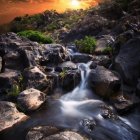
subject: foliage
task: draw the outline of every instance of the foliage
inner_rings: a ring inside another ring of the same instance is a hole
[[[59,75],[61,79],[64,79],[67,73],[66,69],[65,68],[62,72],[61,71]]]
[[[20,36],[25,37],[31,40],[31,41],[35,41],[39,43],[48,44],[53,43],[53,41],[51,37],[47,36],[46,36],[42,33],[38,31],[28,30],[24,30],[26,31],[22,31],[17,34]]]
[[[80,52],[87,53],[93,53],[95,51],[96,45],[96,39],[90,36],[85,36],[85,38],[80,40],[76,40],[75,43],[78,48]]]
[[[10,96],[17,97],[18,96],[20,92],[20,88],[18,84],[14,84],[12,87],[11,91],[8,92],[9,97]]]

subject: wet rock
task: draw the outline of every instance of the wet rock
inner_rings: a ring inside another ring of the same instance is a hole
[[[0,101],[0,131],[2,131],[6,129],[11,127],[17,123],[18,123],[27,118],[27,117],[26,115],[22,113],[17,110],[15,104],[10,102],[2,101]]]
[[[32,68],[25,69],[23,73],[24,85],[25,90],[27,88],[34,88],[42,91],[46,89],[48,87],[48,83],[47,76],[37,67],[30,67]]]
[[[118,116],[115,114],[113,109],[112,108],[112,107],[105,105],[101,105],[101,115],[104,117],[102,118],[109,119],[115,120],[118,119]]]
[[[130,85],[136,85],[138,80],[138,78],[140,75],[139,70],[140,72],[140,48],[139,46],[140,42],[140,38],[134,38],[136,39],[132,39],[129,41],[124,45],[120,48],[120,51],[115,60],[115,62],[114,66],[115,70],[119,72],[121,75],[125,83],[129,84]]]
[[[47,137],[54,134],[58,133],[59,131],[56,127],[48,126],[39,126],[32,128],[27,134],[26,136],[26,140],[40,140],[44,138],[45,137]]]
[[[95,92],[97,94],[104,97],[108,97],[114,94],[114,91],[115,93],[118,89],[119,91],[120,85],[120,81],[119,77],[109,70],[108,70],[102,66],[97,66],[96,69],[92,70],[89,75],[89,84],[90,86]]]
[[[80,79],[81,79],[79,71],[75,70],[69,70],[67,71],[62,71],[59,75],[59,79],[60,83],[59,81],[60,87],[61,87],[67,91],[70,91],[80,83]]]
[[[112,53],[108,51],[107,48],[107,47],[112,46],[112,45],[114,42],[115,41],[113,36],[107,35],[102,36],[99,40],[98,38],[95,51],[96,54],[108,54]]]
[[[90,61],[91,59],[92,61],[92,56],[87,54],[83,54],[77,53],[70,56],[72,62],[77,63],[86,63]]]
[[[95,69],[97,67],[97,63],[94,61],[92,61],[89,67],[91,68],[89,69]]]
[[[66,61],[68,62],[65,62],[59,65],[59,67],[63,70],[73,70],[77,69],[77,65],[74,63],[70,61]]]
[[[109,56],[105,55],[97,55],[93,56],[92,62],[93,60],[96,64],[97,65],[103,66],[107,68],[109,68],[109,67],[111,64],[111,58],[110,60]]]
[[[63,131],[65,132],[61,132],[47,137],[42,139],[43,140],[69,140],[67,139],[72,140],[88,140],[86,138],[75,132],[69,131]]]
[[[132,110],[130,109],[133,109],[134,105],[133,101],[124,97],[125,96],[122,95],[118,96],[112,101],[116,110],[121,114],[124,114]]]
[[[31,88],[32,89],[28,89],[26,90],[21,92],[18,97],[17,99],[19,106],[20,104],[21,109],[23,109],[25,111],[32,111],[38,109],[40,107],[43,102],[44,104],[44,102],[46,98],[45,99],[45,94],[38,90]]]
[[[96,121],[93,119],[84,119],[80,122],[81,128],[82,126],[84,130],[88,132],[91,132],[95,129],[96,125]]]
[[[6,93],[9,94],[13,92],[13,87],[16,86],[20,86],[20,83],[22,79],[21,80],[22,77],[20,73],[21,72],[15,71],[6,71],[8,72],[1,73],[0,76],[0,93],[3,94],[5,93],[6,95]]]

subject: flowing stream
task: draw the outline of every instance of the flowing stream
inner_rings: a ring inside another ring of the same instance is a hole
[[[82,63],[78,64],[78,69],[80,70],[81,74],[81,83],[72,91],[64,95],[59,99],[55,100],[51,99],[47,101],[47,102],[42,109],[36,112],[32,115],[31,114],[31,118],[26,121],[16,126],[10,130],[10,129],[5,132],[0,138],[1,139],[9,140],[11,137],[15,140],[17,139],[19,140],[23,140],[28,130],[32,127],[40,125],[52,125],[61,128],[67,129],[71,129],[77,131],[78,131],[89,137],[89,139],[98,140],[137,140],[139,139],[140,127],[138,123],[135,122],[140,122],[140,117],[139,113],[130,115],[123,118],[124,117],[116,117],[112,115],[112,118],[104,118],[102,114],[103,114],[104,108],[107,112],[105,105],[106,106],[104,102],[95,95],[94,95],[93,91],[90,90],[88,86],[88,79],[90,71],[89,65],[90,67],[91,62],[90,62],[86,64]],[[116,113],[110,106],[112,112]]]

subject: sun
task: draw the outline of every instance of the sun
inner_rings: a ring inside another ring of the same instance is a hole
[[[80,6],[80,1],[76,0],[71,0],[71,6],[74,8],[79,8]]]

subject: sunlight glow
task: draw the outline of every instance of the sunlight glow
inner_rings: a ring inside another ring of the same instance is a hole
[[[71,6],[73,6],[73,8],[80,8],[80,1],[76,0],[71,0]]]

